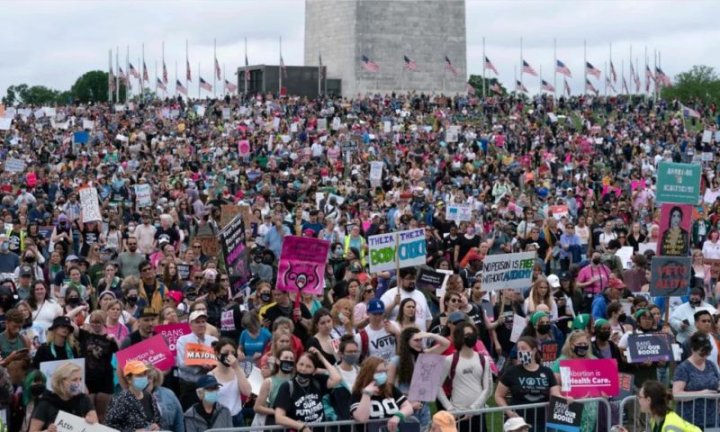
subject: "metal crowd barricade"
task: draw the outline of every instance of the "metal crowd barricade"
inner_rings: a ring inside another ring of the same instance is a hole
[[[681,417],[685,420],[705,430],[718,430],[720,427],[720,393],[716,394],[690,395],[674,395],[673,410]],[[649,428],[649,418],[647,414],[641,413],[637,396],[629,396],[622,400],[620,404],[620,424],[624,426],[629,432],[643,432]]]

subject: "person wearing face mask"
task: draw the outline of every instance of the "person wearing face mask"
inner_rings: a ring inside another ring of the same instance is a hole
[[[634,318],[637,322],[637,326],[634,332],[624,333],[618,343],[618,347],[624,355],[627,350],[629,343],[629,336],[632,334],[641,334],[660,333],[660,330],[656,329],[654,318],[648,309],[640,309],[634,313]],[[655,362],[647,361],[640,363],[629,363],[628,368],[635,377],[635,385],[639,387],[646,381],[657,379],[658,373],[658,368],[665,368],[667,361],[661,361]]]
[[[534,337],[522,336],[517,340],[517,357],[519,364],[508,367],[497,385],[494,396],[497,406],[509,408],[505,411],[506,417],[513,418],[518,417],[523,418],[531,425],[533,430],[545,430],[545,409],[513,409],[508,404],[508,396],[511,400],[513,405],[519,405],[549,402],[550,396],[561,397],[560,386],[552,370],[540,363],[540,355],[538,351],[538,342]]]
[[[184,415],[185,427],[185,432],[201,432],[208,429],[225,428],[233,427],[233,420],[228,408],[219,403],[220,389],[223,385],[219,383],[213,375],[207,375],[200,378],[196,392],[200,401],[196,403],[187,410]]]
[[[702,399],[701,395],[716,395],[720,386],[720,371],[715,363],[710,359],[714,344],[711,336],[703,332],[698,331],[689,338],[690,356],[678,365],[674,372],[672,387],[672,395],[685,396],[694,396],[695,398],[688,402],[679,401],[676,410],[684,419],[704,429],[718,427],[717,410],[717,399]],[[707,318],[712,319],[708,313]]]
[[[622,371],[626,370],[626,364],[617,345],[611,340],[612,330],[610,322],[604,319],[599,319],[594,322],[595,333],[595,337],[592,343],[592,353],[594,357],[601,359],[615,359],[617,362],[619,370]]]
[[[528,336],[536,338],[539,345],[539,350],[543,365],[550,366],[556,359],[560,348],[563,344],[565,340],[565,336],[550,320],[550,315],[546,312],[541,310],[531,315],[529,320],[529,324],[522,333],[522,336]],[[517,344],[514,349],[510,351],[510,358],[514,358],[517,350]]]
[[[215,377],[220,385],[218,400],[219,404],[229,409],[232,421],[234,427],[241,427],[244,423],[244,418],[242,412],[242,398],[238,396],[250,397],[252,389],[243,369],[238,361],[238,348],[233,340],[226,338],[222,338],[213,346],[218,358],[218,366],[209,373]]]
[[[37,404],[39,397],[45,392],[47,379],[45,375],[38,370],[31,370],[25,376],[22,383],[22,403],[25,409],[24,413],[22,426],[19,430],[24,431],[29,430],[30,423],[34,409]]]
[[[602,258],[600,252],[593,252],[591,260],[591,264],[584,267],[579,271],[576,281],[576,287],[582,291],[583,295],[583,303],[576,312],[590,312],[592,308],[592,302],[595,296],[600,294],[608,287],[611,271],[607,266],[602,263]]]
[[[264,380],[259,391],[254,408],[255,415],[251,426],[275,425],[274,411],[273,407],[280,386],[291,379],[295,368],[295,356],[291,348],[281,348],[277,353],[277,361],[279,364],[273,368],[272,375]]]
[[[105,425],[121,432],[134,432],[138,430],[151,431],[158,431],[162,422],[161,414],[156,401],[148,391],[149,379],[148,375],[149,369],[145,363],[137,360],[129,360],[122,369],[125,379],[129,384],[127,389],[115,394],[111,399],[105,421]]]
[[[426,298],[423,293],[415,289],[416,270],[412,267],[400,269],[398,276],[398,286],[388,290],[382,295],[381,300],[384,305],[390,305],[385,310],[386,317],[392,321],[396,320],[398,314],[401,301],[407,298],[412,298],[416,304],[415,315],[415,323],[421,331],[426,331],[433,318]]]
[[[82,380],[82,370],[78,365],[71,363],[66,363],[56,368],[51,377],[51,390],[44,390],[38,397],[30,421],[29,432],[38,432],[42,431],[57,432],[54,422],[60,410],[85,419],[90,424],[98,424],[98,417],[90,399],[83,391],[84,387]]]
[[[684,303],[673,310],[670,315],[670,325],[676,333],[676,340],[682,345],[696,330],[694,315],[698,310],[707,310],[714,315],[717,313],[717,309],[710,304],[704,301],[705,295],[703,288],[696,287],[692,289],[687,303]]]
[[[386,363],[383,359],[376,357],[370,357],[363,362],[352,390],[350,410],[352,416],[357,422],[364,423],[374,420],[387,419],[387,429],[391,432],[396,432],[400,423],[413,414],[412,405],[404,394],[388,380],[387,367]],[[363,432],[365,428],[361,427],[357,430]]]

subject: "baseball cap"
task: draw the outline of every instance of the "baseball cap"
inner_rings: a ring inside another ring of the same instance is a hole
[[[150,307],[144,307],[140,315],[140,318],[149,317],[154,317],[158,315],[158,313],[154,308]]]
[[[199,311],[194,311],[190,314],[189,318],[189,322],[195,321],[197,319],[201,317],[203,317],[207,318],[207,314],[206,312],[202,310],[197,310]]]
[[[383,302],[379,299],[373,299],[369,301],[367,309],[367,313],[370,314],[381,314],[385,312],[385,307]]]
[[[22,277],[32,277],[33,275],[33,270],[31,266],[27,265],[24,265],[20,267],[19,276]]]
[[[516,431],[524,427],[532,427],[526,423],[522,417],[514,417],[509,419],[504,423],[503,430],[505,432],[509,432]]]
[[[179,304],[182,300],[183,299],[183,295],[181,291],[174,291],[172,290],[167,292],[166,297],[171,298],[174,302]]]
[[[80,260],[78,256],[76,255],[71,255],[73,254],[69,255],[68,255],[65,260],[66,263],[73,261],[78,261]]]
[[[530,320],[531,325],[535,326],[539,320],[545,317],[546,317],[550,316],[545,312],[541,311],[537,311],[531,315]]]
[[[453,415],[447,411],[441,410],[436,413],[432,418],[433,425],[437,427],[441,432],[456,432],[457,430],[455,423],[455,419]]]
[[[586,314],[580,314],[575,317],[572,322],[572,329],[575,330],[585,330],[587,327],[590,321],[590,315],[585,313]]]
[[[453,324],[457,324],[466,320],[466,316],[464,312],[460,311],[455,311],[451,313],[450,313],[448,317],[448,322]]]
[[[69,317],[65,316],[59,316],[55,318],[54,317],[52,324],[49,328],[49,330],[53,330],[59,327],[66,327],[71,329],[72,330],[73,328],[72,323]]]
[[[124,376],[142,374],[148,370],[148,366],[141,361],[137,360],[129,360],[125,365],[123,369]]]
[[[626,286],[624,282],[620,279],[616,277],[610,277],[608,285],[609,288],[614,289],[622,289]]]
[[[554,274],[552,274],[547,277],[547,281],[551,288],[559,288],[560,286],[560,280],[558,276]]]
[[[207,389],[220,387],[222,386],[213,375],[207,374],[209,375],[204,375],[199,378],[197,382],[197,387],[200,388]]]

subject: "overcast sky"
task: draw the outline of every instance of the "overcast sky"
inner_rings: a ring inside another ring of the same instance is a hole
[[[217,57],[229,75],[244,62],[245,36],[250,64],[278,64],[278,38],[282,37],[283,58],[289,66],[303,63],[304,0],[131,1],[97,0],[73,1],[21,1],[5,0],[1,3],[3,20],[0,36],[0,95],[5,95],[8,86],[14,84],[44,85],[61,90],[67,90],[80,75],[89,70],[108,68],[108,48],[120,47],[122,65],[129,45],[131,62],[138,66],[144,42],[146,63],[153,83],[156,63],[160,75],[163,43],[171,82],[174,82],[176,62],[181,78],[184,74],[185,40],[189,41],[189,56],[194,79],[200,61],[201,75],[212,83],[213,39],[217,39]],[[553,76],[553,39],[557,37],[557,56],[572,70],[571,88],[582,91],[583,41],[587,39],[587,59],[604,72],[612,42],[612,56],[618,75],[623,61],[628,76],[630,46],[644,71],[644,51],[647,46],[651,64],[654,50],[661,52],[662,68],[670,76],[689,69],[694,64],[704,64],[720,69],[720,58],[717,54],[720,29],[714,19],[720,7],[716,0],[674,1],[535,1],[466,1],[468,74],[482,74],[482,38],[486,40],[486,54],[495,65],[505,86],[511,86],[514,81],[514,68],[520,64],[520,37],[524,42],[523,57],[552,84]],[[539,89],[538,79],[526,75],[524,81],[531,93]],[[592,81],[603,90],[602,82]],[[194,85],[191,96],[198,91]],[[558,76],[558,88],[563,88]]]

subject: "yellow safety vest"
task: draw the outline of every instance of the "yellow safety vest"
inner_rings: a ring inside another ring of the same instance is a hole
[[[660,432],[701,432],[700,428],[687,421],[682,418],[676,413],[670,410],[666,415]],[[653,430],[656,424],[651,420],[651,430]]]
[[[366,266],[365,251],[365,241],[364,237],[360,236],[360,242],[361,244],[359,252],[360,252],[360,259],[363,266]],[[346,235],[344,241],[344,253],[346,256],[350,249],[351,237],[350,235]]]

